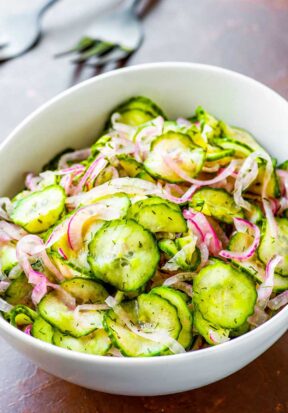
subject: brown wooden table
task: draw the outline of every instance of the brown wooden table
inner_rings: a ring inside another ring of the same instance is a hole
[[[143,46],[128,63],[133,64],[146,62],[175,60],[208,63],[236,70],[262,81],[288,98],[288,0],[163,0],[156,3],[144,21],[146,36]],[[198,390],[176,395],[157,397],[121,397],[86,390],[53,377],[42,371],[16,352],[0,338],[0,413],[91,413],[154,413],[288,413],[288,334],[256,361],[237,373],[222,381]],[[67,60],[54,60],[52,54],[74,43],[97,12],[117,0],[81,0],[63,0],[49,11],[44,21],[44,36],[41,43],[31,52],[0,67],[0,140],[6,136],[23,118],[42,103],[74,83],[94,75],[93,69],[85,69],[76,80],[75,69]],[[43,0],[10,0],[0,2],[0,14],[8,8],[25,6]]]

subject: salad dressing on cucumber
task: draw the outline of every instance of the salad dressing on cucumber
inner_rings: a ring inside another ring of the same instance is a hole
[[[273,316],[288,303],[288,161],[279,165],[248,131],[225,123],[199,107],[189,116],[173,119],[168,118],[158,104],[143,96],[136,96],[122,103],[112,110],[105,123],[103,132],[91,147],[78,150],[67,149],[46,164],[41,173],[28,175],[23,190],[12,199],[3,198],[0,225],[0,311],[12,326],[37,339],[68,350],[100,356],[148,357],[178,354],[221,344],[248,333]]]

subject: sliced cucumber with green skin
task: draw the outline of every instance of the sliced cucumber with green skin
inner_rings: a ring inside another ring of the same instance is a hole
[[[229,329],[238,327],[244,323],[250,315],[254,314],[254,307],[256,303],[257,295],[255,284],[249,276],[238,270],[232,267],[232,265],[219,262],[214,263],[216,264],[209,265],[204,268],[198,273],[194,279],[193,287],[194,295],[194,303],[198,306],[199,310],[205,319],[210,321],[214,324]]]
[[[247,333],[250,329],[250,326],[248,322],[245,322],[245,323],[237,328],[230,331],[230,337],[235,338],[233,337],[238,337],[242,335]]]
[[[117,122],[126,124],[130,126],[138,126],[146,123],[154,119],[154,116],[150,113],[146,111],[144,111],[140,109],[133,109],[129,110],[129,109],[120,113],[120,117],[121,118],[117,119]]]
[[[277,167],[278,169],[287,171],[288,169],[288,160],[286,160]]]
[[[193,322],[193,318],[191,313],[183,296],[183,294],[169,287],[162,286],[152,289],[150,293],[156,294],[170,302],[177,309],[178,315],[182,328],[179,335],[177,341],[186,349],[190,348],[192,342],[193,336],[192,332]]]
[[[123,317],[118,316],[119,309],[125,312],[135,327],[140,331],[156,335],[157,333],[166,332],[172,339],[177,340],[182,328],[178,315],[176,307],[170,304],[170,302],[155,294],[142,294],[134,301],[123,303],[119,307],[109,311],[105,314],[104,321],[104,327],[116,347],[119,348],[122,354],[129,357],[146,357],[160,355],[168,349],[168,344],[154,341],[141,337],[130,330],[123,321]]]
[[[144,169],[141,163],[137,161],[133,158],[127,155],[123,154],[119,155],[117,157],[121,166],[129,177],[136,177],[139,173],[143,171]]]
[[[244,261],[237,261],[232,260],[231,262],[240,269],[244,271],[254,278],[256,282],[260,284],[264,281],[265,273],[265,265],[259,260],[258,255],[255,254],[252,258]],[[245,250],[251,245],[253,241],[253,237],[246,233],[242,233],[238,232],[234,234],[230,240],[229,247],[228,247],[231,251],[240,252]],[[280,275],[275,273],[274,275],[273,292],[279,292],[284,291],[288,289],[288,277],[284,277]]]
[[[128,217],[135,220],[145,228],[150,230],[152,232],[178,232],[182,233],[187,231],[187,225],[179,206],[157,197],[154,197],[136,202],[129,210]]]
[[[151,233],[133,220],[114,220],[104,225],[96,234],[94,238],[89,245],[89,255],[88,259],[95,276],[103,281],[112,285],[122,291],[132,291],[136,290],[146,283],[155,273],[160,257],[156,242]]]
[[[233,150],[234,152],[234,156],[237,158],[244,158],[248,156],[252,153],[252,149],[249,146],[234,139],[230,139],[225,137],[221,138],[214,138],[213,143],[225,150]]]
[[[98,329],[90,334],[79,338],[77,338],[64,334],[59,331],[55,331],[53,338],[53,342],[56,346],[64,348],[69,350],[88,354],[101,355],[105,355],[109,350],[112,344],[110,339],[107,333],[102,329]]]
[[[13,200],[11,200],[13,204],[16,204],[16,202],[21,200],[25,198],[32,193],[30,192],[32,191],[24,190],[20,192],[16,195],[16,196],[11,199]]]
[[[276,220],[278,230],[277,233],[277,237],[273,236],[271,229],[266,220],[263,221],[260,246],[259,245],[258,253],[260,260],[266,265],[273,256],[277,254],[284,258],[282,260],[276,267],[275,272],[283,276],[288,276],[288,219],[284,218],[275,218]]]
[[[117,107],[116,107],[112,113],[122,113],[123,111],[135,109],[139,109],[141,110],[149,113],[155,118],[158,116],[162,116],[163,118],[167,118],[166,117],[161,108],[154,102],[150,99],[146,97],[142,96],[137,96],[129,99],[121,104]]]
[[[1,246],[0,253],[0,265],[1,271],[7,274],[18,262],[16,255],[16,246],[13,244],[8,244]]]
[[[233,223],[233,218],[243,218],[243,212],[242,208],[238,207],[235,202],[232,195],[231,195],[224,189],[216,188],[202,187],[194,193],[191,200],[189,204],[194,210],[204,213],[206,215],[211,216],[221,221],[229,224]]]
[[[264,215],[261,209],[258,205],[254,203],[255,204],[250,203],[250,210],[245,210],[244,213],[246,219],[251,222],[255,224],[257,224],[261,223],[264,218]]]
[[[80,337],[86,335],[99,328],[102,328],[103,315],[103,311],[92,310],[86,311],[81,311],[78,315],[66,306],[57,291],[52,291],[41,300],[38,306],[39,313],[46,321],[61,331],[62,333],[70,335],[74,337]],[[76,299],[77,304],[97,304],[104,303],[106,298],[108,297],[108,293],[102,285],[91,280],[80,278],[76,278],[64,282],[60,285]]]
[[[33,192],[32,194],[15,203],[11,216],[13,222],[23,227],[27,231],[31,233],[39,233],[45,231],[57,222],[65,207],[65,193],[62,187],[56,185],[52,185],[40,191]]]
[[[9,304],[14,305],[21,304],[25,305],[29,303],[31,298],[31,294],[33,287],[28,282],[26,275],[22,272],[16,279],[12,280],[12,281],[8,288],[5,292],[5,299]]]
[[[252,152],[257,151],[261,153],[267,154],[267,152],[256,140],[250,133],[245,130],[238,127],[231,127],[224,123],[225,122],[220,122],[220,124],[225,136],[230,137],[247,146],[252,149],[251,150]]]
[[[235,150],[233,149],[222,149],[215,147],[210,146],[208,149],[206,157],[206,161],[208,162],[212,162],[217,161],[224,158],[233,156],[235,152]]]
[[[158,248],[170,257],[175,256],[178,251],[178,249],[174,241],[169,239],[160,239],[162,240],[158,241]]]
[[[213,339],[213,334],[216,334],[219,339],[228,339],[230,331],[229,329],[225,329],[220,327],[221,326],[217,326],[204,318],[201,313],[198,309],[196,309],[193,314],[194,325],[194,329],[202,336],[203,336],[207,343],[211,345],[215,345],[216,344],[214,340]]]
[[[96,220],[93,223],[93,218],[83,227],[83,246],[80,251],[75,251],[71,249],[68,240],[68,234],[67,236],[69,218],[65,218],[67,224],[63,228],[63,235],[52,245],[51,250],[54,254],[56,253],[60,259],[62,257],[59,253],[59,249],[60,247],[67,259],[65,259],[65,263],[76,270],[86,274],[91,274],[91,269],[88,260],[88,252],[89,254],[88,246],[90,242],[106,221]],[[104,197],[96,200],[92,203],[103,204],[107,208],[120,210],[122,217],[125,217],[131,204],[130,199],[124,194],[120,193],[112,196]]]
[[[266,165],[263,161],[258,167],[258,175],[251,185],[247,188],[247,192],[250,192],[257,195],[261,195],[262,191],[263,183],[265,179],[266,169]],[[278,178],[274,168],[274,170],[270,179],[267,186],[266,192],[266,196],[274,198],[278,198],[281,195],[280,190]]]
[[[54,332],[54,328],[40,316],[38,316],[34,322],[31,331],[31,335],[36,338],[48,343],[52,344],[52,340]]]
[[[183,182],[184,180],[175,173],[167,164],[165,161],[169,156],[182,169],[185,174],[192,178],[198,174],[202,168],[205,158],[205,151],[201,148],[194,145],[188,135],[174,132],[167,132],[167,133],[155,139],[152,144],[150,152],[144,162],[144,166],[149,174],[156,178],[160,178],[169,182]]]
[[[5,318],[9,320],[12,325],[16,327],[18,326],[22,326],[32,324],[35,319],[36,319],[38,315],[35,311],[28,307],[24,305],[16,305],[16,306],[12,308],[10,312],[5,314]]]
[[[145,171],[144,170],[142,171],[135,176],[135,178],[137,178],[149,181],[150,182],[155,183],[155,181],[150,174],[149,174]]]

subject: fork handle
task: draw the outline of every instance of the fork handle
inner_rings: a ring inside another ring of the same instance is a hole
[[[45,0],[43,4],[39,8],[39,15],[41,15],[51,6],[59,0]]]

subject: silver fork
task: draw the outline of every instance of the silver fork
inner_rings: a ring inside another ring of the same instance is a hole
[[[141,23],[136,14],[136,7],[141,0],[125,0],[123,5],[111,11],[103,13],[96,18],[92,26],[88,29],[86,34],[75,47],[67,51],[57,55],[58,57],[69,53],[75,53],[77,57],[73,59],[73,62],[78,63],[86,62],[90,65],[97,66],[101,66],[111,62],[119,61],[128,57],[139,48],[143,39],[143,32]]]
[[[25,13],[11,14],[0,17],[0,63],[16,57],[22,54],[34,46],[40,38],[41,32],[40,23],[43,13],[53,4],[59,0],[44,0],[43,4],[37,8]]]

